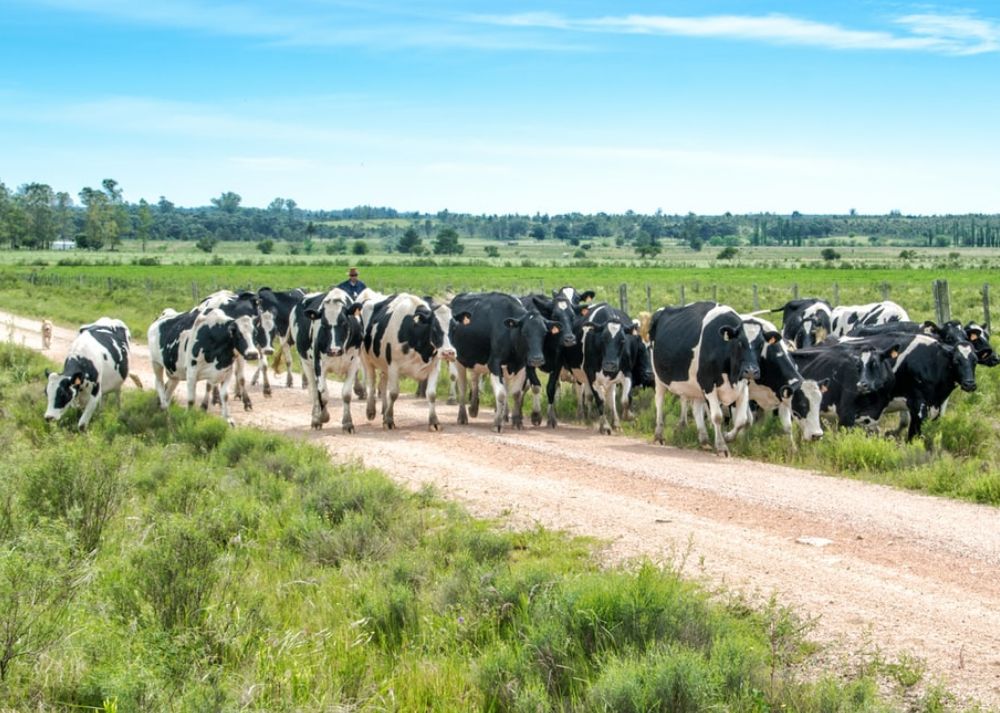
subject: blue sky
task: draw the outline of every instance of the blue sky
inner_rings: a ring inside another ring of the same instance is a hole
[[[488,213],[635,212],[821,212],[904,213],[1000,212],[1000,5],[981,0],[951,4],[858,0],[844,2],[602,1],[396,3],[361,0],[288,0],[284,2],[192,0],[0,0],[0,179],[10,187],[37,180],[73,194],[110,176],[121,183],[127,200],[168,198],[181,205],[205,205],[224,190],[236,191],[247,205],[263,206],[280,195],[311,209],[385,204],[404,210]]]

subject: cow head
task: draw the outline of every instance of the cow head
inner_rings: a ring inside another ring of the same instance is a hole
[[[760,376],[759,355],[760,349],[756,348],[750,343],[761,338],[763,331],[758,323],[751,321],[743,321],[738,325],[724,325],[719,328],[719,333],[725,343],[725,349],[729,352],[730,368],[729,378],[732,385],[742,380],[758,380]]]
[[[456,350],[450,339],[451,327],[453,320],[451,309],[447,304],[441,304],[431,303],[431,308],[435,322],[440,333],[440,344],[438,348],[441,357],[447,361],[454,361],[457,355]]]
[[[228,320],[226,325],[234,350],[248,361],[256,361],[259,357],[259,352],[255,342],[255,331],[254,318],[244,315],[233,319]]]
[[[273,314],[267,310],[262,310],[257,317],[253,319],[254,328],[253,343],[264,355],[269,355],[273,354],[273,349],[272,345],[275,334],[276,326]]]
[[[828,389],[830,378],[824,378],[820,380],[804,380],[798,390],[793,394],[791,402],[793,415],[800,420],[802,428],[802,437],[810,442],[822,438],[823,432],[820,418],[823,393]]]
[[[628,349],[633,353],[632,383],[634,387],[650,388],[655,386],[655,378],[649,348],[639,333],[633,333],[626,336]]]
[[[893,368],[900,351],[900,344],[896,343],[885,349],[879,350],[872,347],[865,347],[858,354],[854,355],[854,362],[858,372],[857,391],[859,395],[873,394],[885,389],[894,383],[895,377]]]
[[[47,421],[57,421],[77,397],[84,382],[84,373],[79,371],[71,373],[51,373],[46,369],[46,375],[48,379],[46,386],[47,407],[44,417]]]
[[[566,286],[552,291],[553,298],[557,299],[561,297],[569,301],[574,307],[578,306],[582,303],[589,303],[595,296],[595,292],[591,290],[581,292],[570,286]]]
[[[827,337],[831,331],[831,310],[829,305],[826,301],[813,298],[805,298],[788,301],[784,306],[771,311],[783,313],[783,336],[794,344],[798,349],[822,343]]]
[[[360,318],[362,303],[353,302],[343,294],[325,299],[318,309],[309,308],[303,313],[310,319],[319,321],[314,343],[314,354],[332,357],[342,356],[347,350],[360,344],[362,333]]]
[[[801,387],[803,380],[798,368],[791,356],[789,350],[791,343],[784,340],[777,331],[766,331],[759,337],[763,342],[759,364],[760,368],[760,376],[759,383],[774,390],[781,400],[788,400]]]
[[[600,327],[595,327],[593,334],[594,344],[598,354],[602,354],[601,365],[601,370],[607,378],[615,378],[622,369],[622,358],[626,348],[627,331],[621,322],[616,320],[610,320]]]
[[[558,334],[561,338],[561,343],[563,347],[571,348],[577,344],[577,339],[573,328],[576,317],[576,311],[570,301],[561,297],[557,297],[552,301],[551,319],[560,325]]]
[[[525,349],[527,365],[531,367],[541,367],[544,363],[543,343],[547,334],[558,334],[561,328],[558,323],[544,318],[539,312],[533,310],[516,319],[508,318],[503,321],[507,329],[516,330]]]
[[[962,390],[968,392],[976,391],[977,386],[975,376],[975,368],[978,362],[978,357],[972,344],[968,341],[963,341],[952,347],[946,346],[952,363],[953,375]]]
[[[970,322],[965,326],[964,331],[966,338],[974,347],[979,363],[984,366],[991,367],[997,366],[1000,362],[1000,357],[994,351],[989,341],[989,332],[987,327],[976,323]]]

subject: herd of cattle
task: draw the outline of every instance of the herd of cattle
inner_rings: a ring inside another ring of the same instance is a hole
[[[437,382],[444,362],[449,371],[460,425],[477,416],[482,376],[489,373],[495,401],[493,428],[523,427],[522,402],[529,386],[533,396],[531,423],[543,423],[540,374],[546,374],[547,426],[556,427],[555,401],[561,380],[575,384],[580,415],[593,402],[602,433],[610,433],[629,412],[634,390],[655,387],[656,441],[663,443],[663,402],[668,391],[680,398],[682,424],[691,408],[701,444],[708,444],[705,413],[710,414],[716,452],[728,454],[727,442],[753,423],[756,414],[776,412],[785,432],[791,435],[793,419],[800,421],[803,439],[822,437],[821,414],[842,425],[874,428],[886,412],[898,411],[908,439],[920,433],[922,421],[940,416],[954,387],[974,391],[976,364],[992,367],[1000,362],[990,345],[987,327],[977,324],[912,322],[903,308],[892,302],[834,308],[821,299],[796,299],[771,312],[783,312],[782,330],[756,313],[743,316],[731,307],[707,301],[640,314],[638,321],[606,302],[594,302],[595,293],[566,287],[547,295],[514,296],[498,292],[456,294],[448,303],[404,293],[385,296],[367,288],[355,298],[339,288],[310,294],[300,290],[214,293],[188,312],[166,309],[149,328],[147,336],[156,390],[165,409],[180,381],[186,383],[188,407],[195,403],[197,381],[207,381],[202,408],[216,397],[228,422],[230,392],[251,409],[244,362],[260,362],[250,385],[262,377],[264,396],[271,395],[267,358],[277,345],[274,368],[298,352],[304,385],[312,397],[311,427],[319,428],[330,419],[327,374],[341,377],[342,430],[352,433],[351,395],[366,398],[366,418],[375,418],[377,397],[381,398],[383,427],[394,428],[394,408],[402,377],[417,379],[427,400],[429,427],[440,428],[435,408]],[[106,318],[81,328],[60,374],[48,375],[46,419],[55,420],[74,401],[84,409],[78,425],[85,428],[102,396],[118,390],[129,373],[130,334],[122,321]],[[286,386],[292,387],[292,371],[288,367]]]

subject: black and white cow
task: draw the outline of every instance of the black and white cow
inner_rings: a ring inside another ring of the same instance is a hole
[[[824,415],[836,418],[838,425],[845,427],[860,425],[869,427],[875,423],[891,400],[895,377],[893,366],[899,354],[899,344],[895,342],[884,348],[877,349],[870,345],[859,348],[853,348],[847,345],[829,345],[797,350],[791,354],[806,382],[819,384],[822,395],[821,409]]]
[[[575,308],[590,302],[596,296],[593,290],[580,291],[571,286],[565,286],[561,288],[552,290],[552,295],[554,299],[562,298],[568,300]]]
[[[300,359],[302,369],[312,400],[311,427],[318,429],[329,420],[326,374],[333,373],[344,379],[341,394],[343,406],[342,431],[353,434],[354,426],[350,410],[350,404],[357,374],[361,366],[360,352],[363,336],[361,312],[364,303],[354,301],[346,291],[334,287],[330,292],[309,294],[293,309],[292,318],[295,334],[294,343]]]
[[[388,298],[363,309],[364,335],[362,357],[368,390],[366,415],[370,421],[376,415],[376,383],[382,398],[383,427],[390,429],[395,427],[394,404],[398,396],[400,376],[406,376],[419,380],[426,380],[426,397],[429,409],[428,424],[431,429],[438,430],[440,426],[436,411],[436,389],[442,359],[449,362],[455,360],[455,350],[450,341],[451,313],[446,305],[432,305],[414,295],[403,293]],[[376,381],[376,374],[381,375],[381,384]]]
[[[277,337],[279,351],[272,366],[276,373],[283,362],[287,369],[286,387],[291,388],[293,384],[293,376],[291,368],[291,345],[294,341],[292,330],[291,314],[294,308],[305,296],[305,291],[297,288],[292,290],[276,292],[268,287],[258,288],[257,295],[259,300],[261,317],[255,337],[261,348],[269,347]],[[261,360],[251,380],[251,385],[256,385],[259,378],[263,378],[263,395],[271,396],[271,387],[268,377],[268,365],[266,360]],[[271,322],[271,329],[267,328],[267,322]],[[269,321],[264,315],[271,315]]]
[[[782,312],[783,316],[782,336],[792,342],[797,349],[822,343],[830,333],[832,328],[832,311],[829,303],[822,299],[810,298],[804,298],[789,301],[781,307],[771,310],[773,312]]]
[[[931,320],[919,324],[911,321],[894,322],[881,325],[870,326],[858,325],[847,336],[854,337],[876,336],[889,333],[912,334],[924,334],[938,339],[944,343],[955,346],[964,341],[971,343],[975,350],[978,362],[982,366],[993,367],[1000,364],[1000,358],[993,349],[989,341],[989,330],[976,322],[969,322],[964,326],[957,320],[951,320],[939,326]]]
[[[538,368],[544,365],[543,343],[546,333],[559,333],[559,324],[545,318],[535,310],[526,310],[516,297],[497,292],[459,294],[452,299],[451,308],[454,316],[450,337],[456,351],[457,380],[459,403],[458,424],[467,424],[469,413],[466,408],[466,392],[467,370],[474,370],[472,413],[478,409],[477,373],[490,373],[495,399],[494,429],[500,432],[509,400],[514,401],[510,414],[512,425],[519,429],[523,427],[523,417],[521,411],[527,366]]]
[[[46,386],[47,405],[45,416],[46,421],[57,421],[69,406],[77,403],[83,410],[77,425],[80,430],[85,430],[106,393],[118,393],[124,381],[129,376],[140,389],[141,383],[137,376],[129,373],[129,360],[131,348],[131,335],[126,325],[121,320],[103,317],[95,322],[81,327],[69,350],[60,373],[46,373],[48,380]]]
[[[748,381],[760,378],[760,354],[762,342],[780,338],[780,334],[763,332],[759,324],[745,321],[732,308],[712,302],[697,302],[681,307],[660,309],[653,317],[651,326],[652,358],[656,382],[656,428],[653,441],[663,443],[663,401],[667,390],[692,402],[700,441],[703,445],[709,442],[705,425],[705,408],[709,409],[713,425],[715,450],[720,454],[728,455],[727,441],[731,441],[750,421]],[[723,416],[722,407],[732,405],[732,429],[724,434],[722,428]]]
[[[250,318],[252,322],[259,322],[265,334],[273,334],[273,319],[270,313],[262,313],[260,309],[260,300],[255,293],[247,291],[238,294],[228,290],[222,290],[209,295],[193,311],[204,313],[212,309],[218,309],[232,319],[238,319],[245,316]],[[246,356],[238,352],[233,370],[236,397],[241,399],[245,410],[252,410],[252,404],[246,385],[245,368]],[[254,344],[253,348],[245,353],[255,355],[249,360],[256,360],[261,352],[268,354],[274,352],[269,344],[260,349]]]
[[[839,306],[832,309],[831,334],[837,337],[844,337],[858,325],[873,326],[892,322],[909,321],[909,316],[905,309],[896,303],[888,300],[864,305]]]
[[[841,343],[856,348],[871,347],[882,349],[899,344],[899,354],[894,363],[895,381],[892,392],[893,399],[885,411],[902,411],[900,428],[907,428],[907,441],[920,434],[924,420],[937,418],[943,413],[948,398],[956,386],[967,392],[976,390],[975,368],[979,361],[971,342],[964,341],[952,346],[924,334],[908,335],[891,333],[873,337],[851,338]]]
[[[631,412],[633,397],[637,388],[655,388],[655,378],[648,344],[642,339],[637,326],[632,332],[626,334],[625,350],[623,356],[623,369],[630,372],[630,387],[622,392],[622,420],[629,420],[632,416]]]
[[[793,416],[800,420],[802,427],[802,437],[808,441],[820,439],[823,434],[820,418],[822,395],[818,384],[804,379],[792,357],[795,347],[792,341],[785,337],[773,338],[778,333],[774,324],[756,315],[743,315],[745,321],[757,323],[764,334],[770,334],[771,338],[764,340],[760,357],[760,377],[749,382],[748,386],[750,399],[766,412],[777,412],[784,433],[793,438],[792,421]]]
[[[599,432],[609,434],[620,426],[616,393],[618,385],[622,387],[623,394],[627,394],[631,389],[632,364],[626,361],[626,329],[632,327],[631,319],[625,326],[615,317],[596,324],[587,320],[580,328],[580,358],[578,363],[567,365],[577,383],[584,386],[585,391],[593,395],[600,416]],[[610,409],[610,420],[607,414]]]
[[[578,344],[574,326],[578,311],[571,298],[559,291],[555,291],[555,296],[550,299],[540,295],[530,295],[519,298],[526,310],[536,310],[544,317],[557,323],[559,327],[557,332],[550,332],[546,334],[543,344],[544,363],[539,368],[528,366],[526,376],[531,387],[533,398],[531,417],[533,425],[541,425],[541,404],[540,395],[541,385],[538,375],[538,371],[546,372],[549,376],[546,388],[546,395],[548,402],[547,425],[553,428],[557,425],[555,410],[555,404],[561,372],[567,360],[567,352]],[[563,291],[573,290],[564,287]]]
[[[167,308],[147,331],[149,349],[155,384],[161,407],[166,409],[179,382],[185,381],[187,389],[187,406],[193,407],[196,397],[197,381],[207,381],[207,387],[202,407],[207,410],[210,392],[218,387],[222,416],[234,426],[228,407],[229,390],[237,376],[237,370],[241,360],[255,361],[259,355],[253,340],[253,317],[244,314],[234,318],[216,307],[180,313]]]

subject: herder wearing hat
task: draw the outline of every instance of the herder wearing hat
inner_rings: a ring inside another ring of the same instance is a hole
[[[366,285],[358,279],[359,272],[356,267],[351,267],[348,272],[348,279],[336,286],[345,291],[350,295],[352,299],[356,299],[361,292],[366,289]]]

